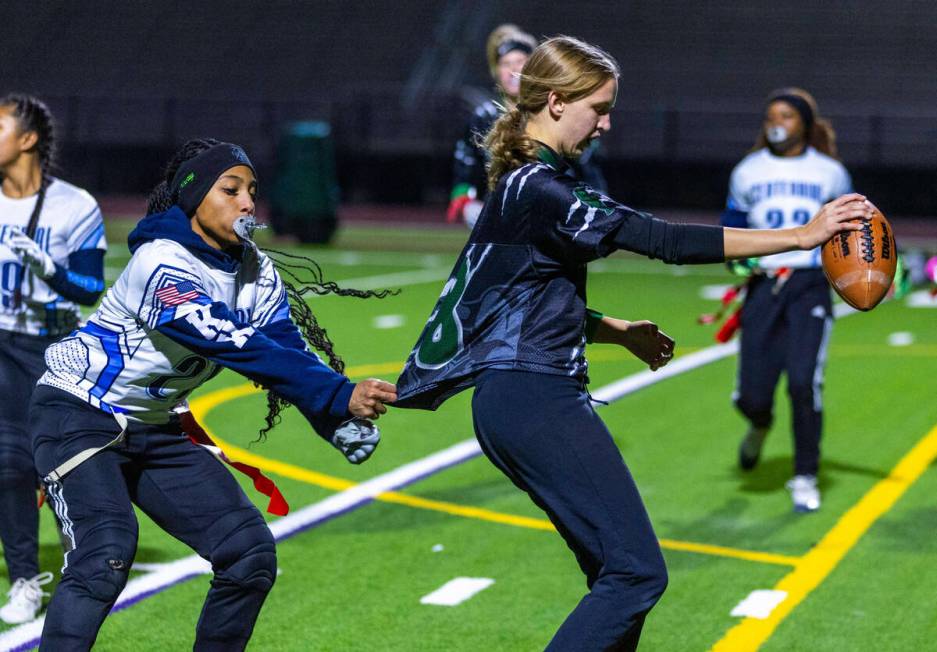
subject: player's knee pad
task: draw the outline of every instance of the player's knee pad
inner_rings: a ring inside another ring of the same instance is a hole
[[[247,523],[240,524],[237,528],[231,531],[212,552],[211,559],[216,581],[231,583],[250,590],[268,592],[272,587],[276,578],[277,564],[275,542],[272,534],[261,516],[257,514],[256,518]]]
[[[94,554],[66,567],[66,574],[70,576],[72,581],[82,586],[87,593],[95,599],[102,602],[113,604],[116,600],[126,584],[129,571],[133,561],[133,553],[123,546],[108,545]]]

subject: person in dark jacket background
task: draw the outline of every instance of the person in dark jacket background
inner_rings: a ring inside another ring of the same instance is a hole
[[[537,44],[537,39],[514,24],[502,24],[491,32],[485,45],[489,71],[495,83],[496,97],[484,100],[473,108],[463,137],[455,145],[453,165],[453,186],[447,211],[447,222],[463,221],[470,230],[476,222],[487,192],[486,153],[481,141],[504,110],[512,108],[516,102],[520,87],[520,72]],[[573,163],[582,178],[594,188],[606,191],[605,180],[597,160],[597,142],[582,152]]]

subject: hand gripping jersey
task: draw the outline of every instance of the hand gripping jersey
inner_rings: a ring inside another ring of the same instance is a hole
[[[147,217],[137,229],[148,231],[148,237],[139,238],[131,261],[85,326],[46,350],[47,372],[39,382],[62,389],[101,409],[126,413],[129,419],[150,423],[167,423],[172,408],[184,401],[190,392],[218,372],[224,365],[272,389],[298,407],[324,437],[347,415],[347,405],[353,386],[345,377],[331,370],[313,353],[307,351],[301,335],[289,319],[289,308],[283,284],[270,259],[246,246],[239,261],[198,241],[182,211],[175,207],[165,214]],[[152,240],[152,234],[166,235]]]
[[[723,221],[724,225],[761,229],[773,229],[788,228],[806,224],[825,203],[852,190],[851,177],[840,162],[808,146],[802,155],[795,157],[777,157],[766,148],[754,152],[745,157],[732,172],[726,213]],[[820,252],[817,248],[810,251],[791,251],[761,258],[758,263],[764,269],[793,268],[816,268],[820,266]]]
[[[76,304],[60,295],[50,284],[54,284],[55,278],[44,281],[25,269],[19,257],[3,243],[14,228],[25,232],[38,195],[20,199],[8,198],[0,192],[0,329],[33,335],[54,336],[68,333],[78,325],[80,314]],[[107,250],[101,212],[94,198],[85,191],[57,178],[52,178],[46,190],[46,194],[33,239],[56,263],[64,277],[69,277],[68,263],[70,254],[94,249]],[[99,286],[91,289],[100,293],[104,283],[98,279],[86,279],[71,275],[81,284],[92,283]],[[16,306],[13,298],[18,285],[22,293],[22,301]]]
[[[544,146],[539,160],[506,174],[488,198],[479,219],[397,382],[398,406],[434,409],[450,396],[472,385],[475,374],[486,368],[511,369],[586,378],[587,367],[585,356],[586,263],[622,248],[671,262],[715,262],[723,259],[722,228],[669,224],[615,202],[578,179],[569,164]]]

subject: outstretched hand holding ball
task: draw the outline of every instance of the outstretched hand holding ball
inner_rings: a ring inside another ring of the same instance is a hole
[[[821,255],[823,268],[829,282],[843,300],[857,310],[866,311],[871,310],[885,297],[895,277],[898,253],[891,225],[878,209],[873,206],[871,219],[858,219],[848,225],[852,228],[836,234],[822,246]]]

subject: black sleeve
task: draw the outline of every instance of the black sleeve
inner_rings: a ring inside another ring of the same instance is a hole
[[[53,276],[45,282],[62,297],[79,304],[89,306],[94,305],[104,290],[104,262],[105,250],[95,248],[76,251],[68,255],[68,268],[56,263],[56,270]]]
[[[672,224],[618,203],[582,182],[564,174],[539,174],[536,180],[537,201],[534,206],[535,242],[551,254],[573,262],[586,263],[621,249],[660,259],[667,263],[710,263],[724,260],[723,231],[721,227],[694,225]]]
[[[612,239],[615,249],[627,250],[642,254],[654,259],[660,259],[666,263],[693,264],[723,262],[725,258],[724,254],[723,227],[689,224],[676,224],[655,218],[647,214],[635,212],[633,217],[624,220],[622,225],[614,232]]]

